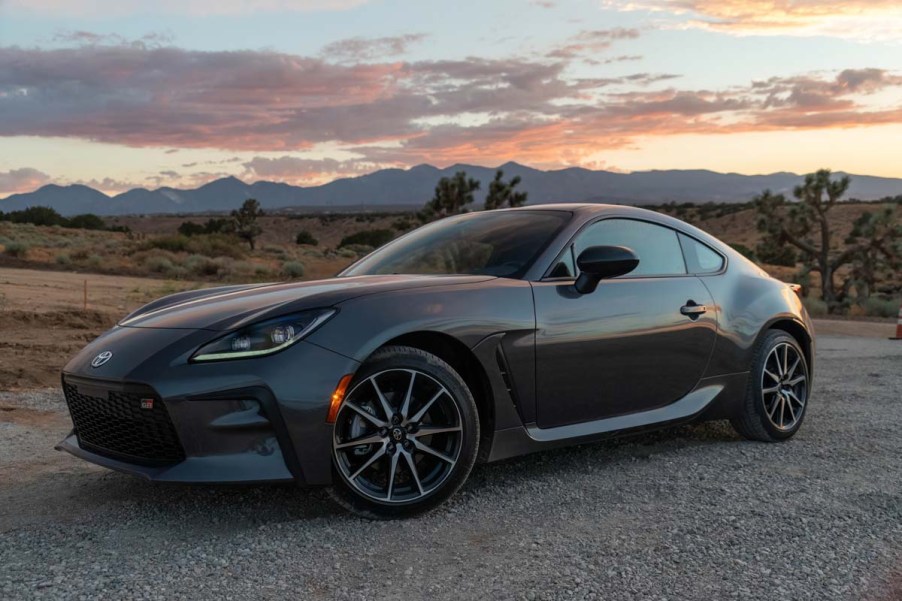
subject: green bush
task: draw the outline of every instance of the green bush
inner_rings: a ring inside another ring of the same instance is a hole
[[[377,248],[385,244],[394,238],[394,234],[392,230],[384,229],[375,229],[371,230],[363,230],[351,235],[343,237],[339,244],[339,248],[352,245],[364,245]]]
[[[900,299],[885,299],[871,295],[864,303],[864,308],[866,315],[881,317],[897,317],[900,305]]]
[[[68,219],[59,214],[56,210],[49,207],[37,206],[7,213],[0,212],[0,221],[41,226],[59,226],[67,228],[97,230],[107,230],[105,220],[94,214],[80,214]]]
[[[149,240],[142,246],[146,250],[157,249],[175,253],[184,252],[212,257],[224,256],[236,259],[244,258],[244,252],[235,237],[223,234],[206,234],[204,235],[189,236],[181,235],[156,237]]]
[[[797,252],[787,245],[776,247],[767,244],[759,243],[756,248],[755,254],[758,260],[765,264],[794,267],[797,260]]]
[[[4,253],[9,256],[19,258],[23,258],[26,256],[29,249],[28,245],[21,242],[11,241],[5,245]]]
[[[297,261],[288,261],[282,264],[282,274],[287,277],[293,279],[303,277],[305,270],[304,265]]]
[[[70,258],[74,261],[80,262],[88,259],[89,253],[86,248],[77,248],[70,254]]]
[[[184,266],[189,273],[203,277],[210,277],[219,275],[222,266],[213,259],[205,256],[195,254],[188,257],[185,261]]]
[[[297,234],[296,239],[296,244],[301,245],[309,245],[314,246],[318,245],[318,241],[310,232],[306,230],[302,230]]]
[[[731,247],[745,257],[753,261],[757,259],[754,251],[746,246],[738,243],[733,243],[735,244],[730,244]]]
[[[158,249],[170,252],[187,252],[189,240],[188,236],[179,235],[174,236],[166,236],[149,239],[144,245],[145,249]]]
[[[55,256],[55,262],[58,266],[63,267],[67,267],[71,265],[72,261],[69,255],[64,253],[62,253]]]
[[[106,223],[102,218],[94,214],[89,213],[77,215],[69,219],[67,223],[64,224],[65,227],[92,230],[106,230]]]
[[[58,225],[64,225],[67,221],[55,210],[48,207],[36,206],[17,211],[13,211],[9,213],[0,214],[0,219],[16,223],[29,223],[35,225],[47,226]]]
[[[811,317],[821,317],[828,314],[828,307],[826,302],[820,299],[813,297],[807,297],[802,299],[803,304]]]
[[[203,225],[190,221],[185,221],[178,228],[178,234],[184,236],[188,237],[196,235],[200,235],[205,233],[205,229]]]
[[[188,252],[204,255],[210,257],[228,257],[234,259],[242,259],[245,255],[245,251],[235,236],[224,234],[209,234],[190,238],[187,247]]]
[[[166,257],[153,255],[148,257],[144,262],[144,266],[150,271],[156,273],[167,274],[173,272],[174,265],[172,261]]]

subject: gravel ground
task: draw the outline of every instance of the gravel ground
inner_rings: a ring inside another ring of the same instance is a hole
[[[775,445],[739,441],[728,425],[717,423],[680,428],[641,437],[544,453],[500,464],[477,467],[464,489],[448,504],[426,517],[405,522],[371,523],[342,513],[321,492],[282,487],[198,487],[157,485],[97,468],[51,449],[68,427],[58,392],[0,393],[0,599],[247,598],[358,599],[380,598],[481,599],[837,599],[898,600],[902,592],[902,342],[836,336],[819,340],[816,389],[805,425],[793,442]]]

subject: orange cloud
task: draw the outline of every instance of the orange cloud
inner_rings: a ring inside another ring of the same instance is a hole
[[[136,147],[213,148],[237,151],[281,151],[284,158],[242,158],[245,177],[310,183],[364,169],[432,162],[478,161],[496,165],[512,158],[542,165],[578,164],[603,150],[630,147],[643,138],[693,133],[711,134],[775,130],[843,128],[902,122],[902,75],[877,68],[848,69],[837,73],[775,77],[723,89],[656,89],[674,75],[645,73],[603,78],[576,78],[568,75],[568,60],[471,59],[434,61],[343,63],[267,51],[207,52],[168,47],[92,44],[69,49],[0,48],[0,135],[78,138]],[[292,157],[288,153],[327,147],[341,150],[346,159]]]
[[[902,27],[902,5],[896,0],[604,0],[604,5],[625,10],[646,10],[671,13],[684,16],[681,26],[705,29],[743,35],[797,35],[806,36],[819,35],[870,40],[896,40]]]

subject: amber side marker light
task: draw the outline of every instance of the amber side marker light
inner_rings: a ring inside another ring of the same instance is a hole
[[[791,290],[801,299],[802,297],[802,287],[800,284],[790,283],[792,284],[788,284]]]
[[[332,395],[329,409],[327,417],[327,423],[334,423],[337,417],[338,412],[353,376],[353,374],[347,374],[341,378],[335,390]]]

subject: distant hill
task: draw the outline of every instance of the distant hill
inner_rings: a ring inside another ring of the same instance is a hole
[[[496,169],[470,165],[455,165],[442,170],[427,164],[407,169],[384,169],[359,177],[340,179],[320,186],[304,187],[266,181],[248,184],[235,177],[221,178],[194,189],[160,188],[153,190],[138,188],[111,197],[89,187],[48,185],[33,192],[12,195],[0,201],[0,211],[18,210],[30,206],[50,206],[66,216],[88,212],[104,215],[171,213],[200,213],[231,210],[248,198],[257,198],[266,209],[317,207],[362,207],[373,210],[386,207],[421,206],[431,198],[435,185],[440,178],[462,170],[483,183],[476,202],[481,203]],[[543,171],[512,162],[500,166],[506,177],[521,176],[520,188],[528,192],[530,204],[564,202],[601,202],[642,205],[669,202],[743,202],[765,189],[787,193],[802,179],[800,175],[786,172],[751,176],[732,173],[726,174],[703,170],[667,170],[624,173],[577,168]],[[902,179],[852,175],[853,181],[847,197],[869,200],[902,194]]]

